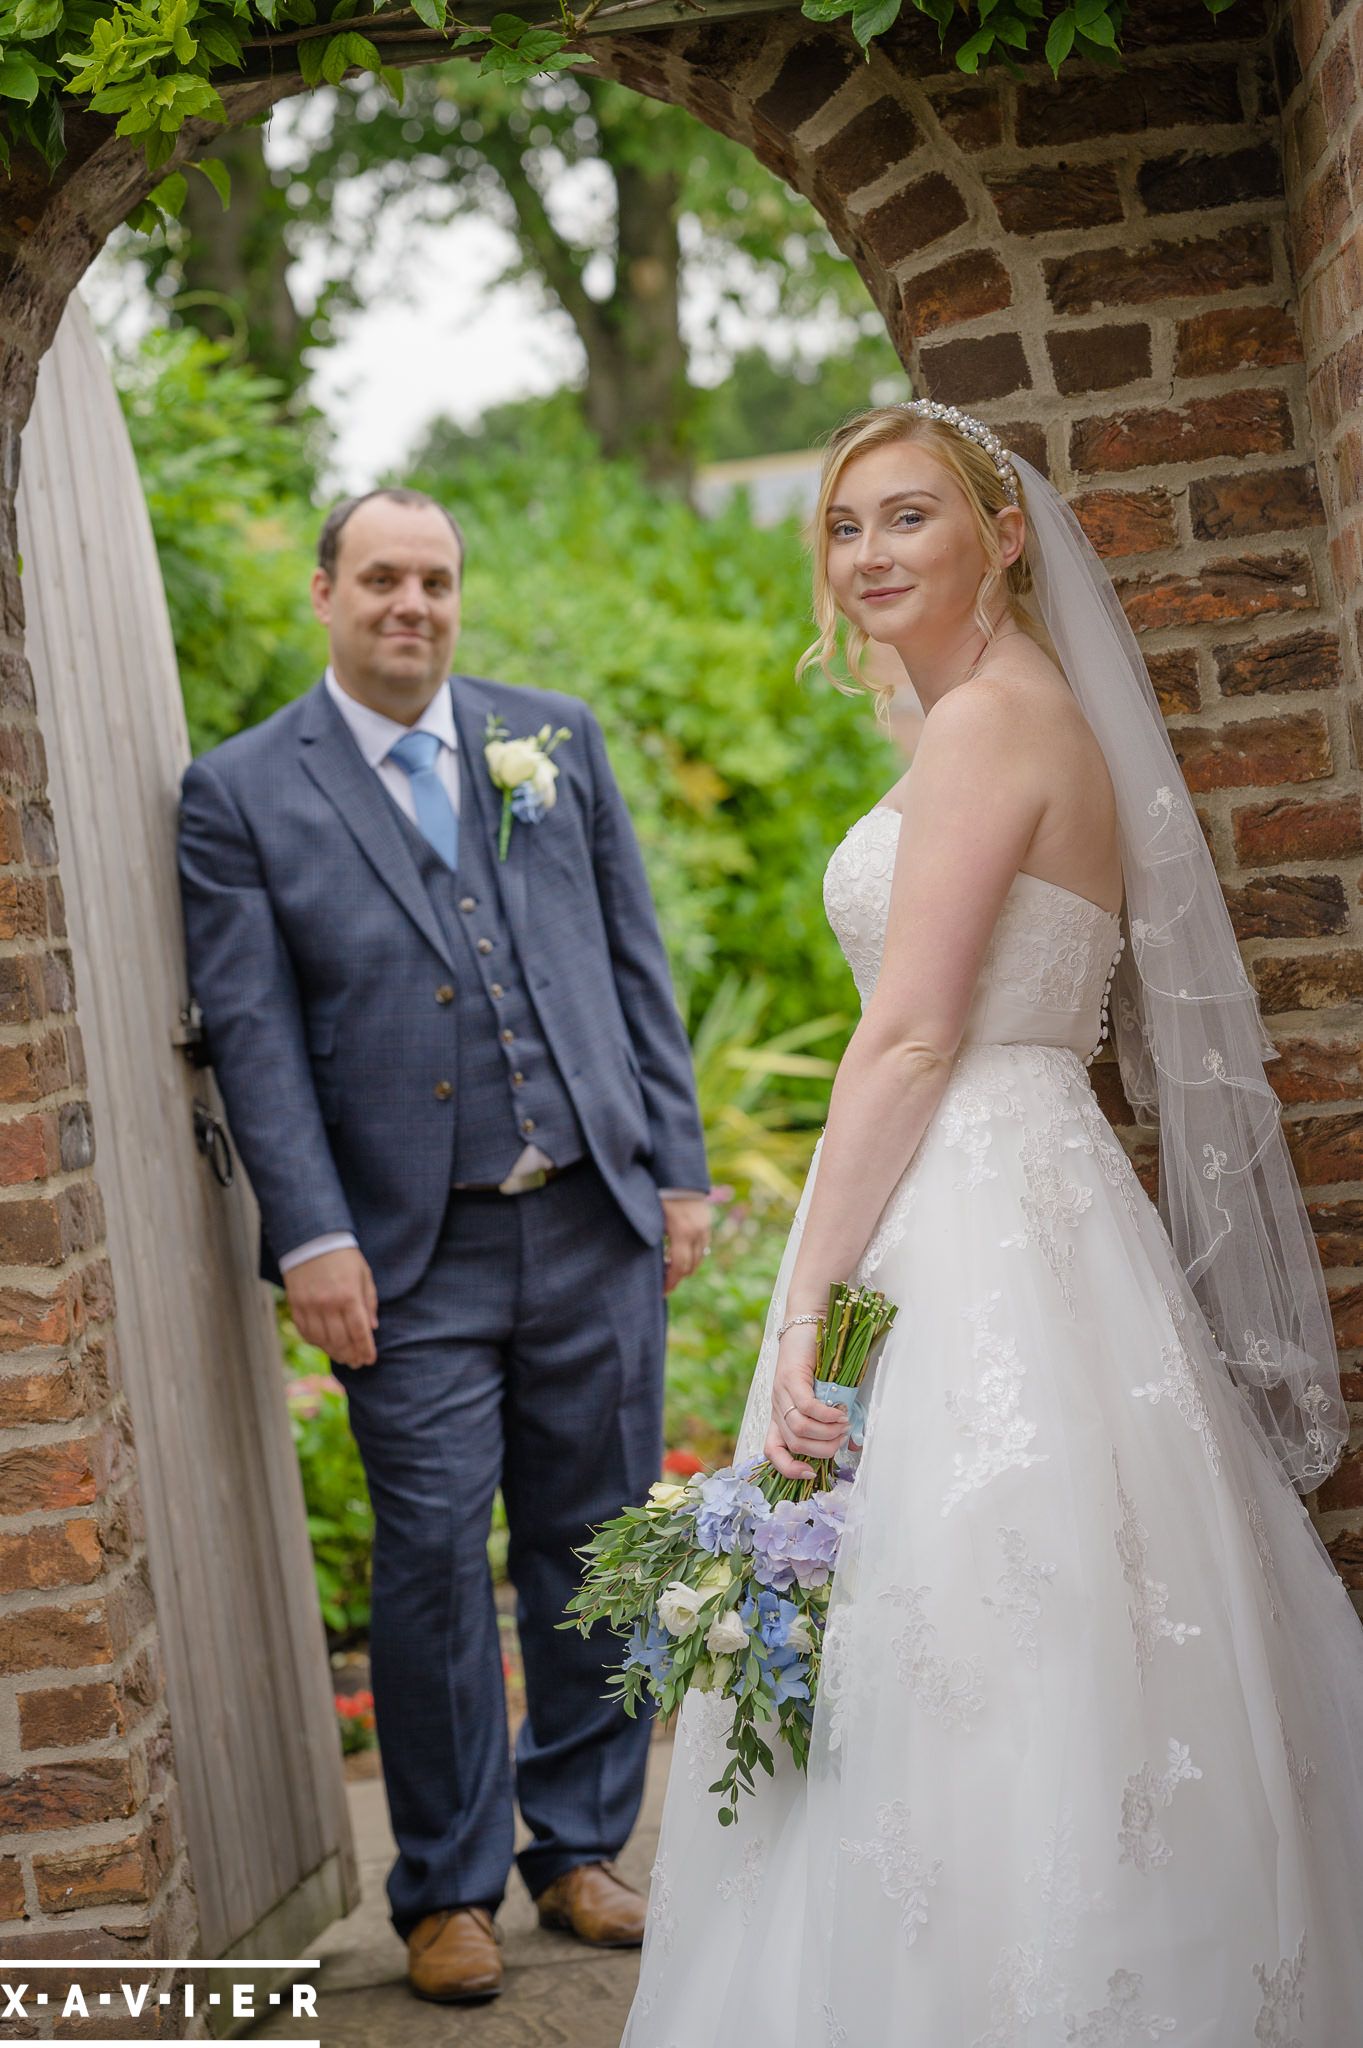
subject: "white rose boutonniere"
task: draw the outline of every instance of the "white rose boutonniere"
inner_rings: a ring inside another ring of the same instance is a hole
[[[537,824],[556,801],[557,766],[550,757],[556,748],[572,736],[569,728],[552,729],[547,723],[536,735],[512,739],[501,719],[489,712],[486,722],[484,754],[492,782],[503,793],[498,845],[500,861],[506,859],[513,819],[529,824]]]

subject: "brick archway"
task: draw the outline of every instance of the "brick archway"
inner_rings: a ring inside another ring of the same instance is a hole
[[[1156,0],[1131,28],[1126,71],[966,79],[943,62],[931,28],[915,16],[864,59],[845,28],[815,28],[790,8],[592,40],[602,70],[639,92],[687,107],[810,197],[863,277],[919,390],[978,409],[1072,496],[1136,623],[1281,1058],[1270,1067],[1321,1246],[1346,1361],[1363,1347],[1363,840],[1358,779],[1363,717],[1363,130],[1352,132],[1363,56],[1363,0],[1299,0],[1279,17],[1234,14],[1219,32],[1199,4]],[[136,1528],[105,1513],[113,1484],[98,1459],[128,1431],[110,1367],[114,1312],[88,1153],[74,1145],[82,1085],[76,1003],[64,954],[59,865],[47,819],[43,749],[25,657],[13,508],[21,438],[39,362],[73,288],[110,231],[153,182],[137,154],[88,117],[73,122],[71,160],[55,186],[19,169],[0,201],[0,1603],[45,1618],[31,1648],[11,1629],[0,1653],[0,1954],[70,1939],[36,1888],[24,1832],[54,1825],[46,1794],[80,1796],[71,1826],[146,1813],[146,1742],[165,1742],[151,1639],[137,1733],[98,1742],[75,1704],[110,1674],[85,1668],[78,1641],[87,1616],[141,1561]],[[1363,1589],[1363,1455],[1355,1452],[1319,1498],[1323,1530],[1347,1579]],[[129,1946],[111,1934],[97,1953],[152,1953],[186,1879],[172,1853],[128,1870],[127,1893],[150,1931]],[[26,1770],[17,1699],[53,1663],[44,1778]],[[299,87],[295,78],[233,86],[228,104],[241,121]],[[1092,1071],[1113,1122],[1127,1118],[1110,1061]]]

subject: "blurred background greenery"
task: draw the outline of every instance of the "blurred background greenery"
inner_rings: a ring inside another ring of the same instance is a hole
[[[412,75],[402,110],[366,84],[319,95],[287,124],[238,131],[222,145],[234,180],[229,209],[197,178],[181,217],[154,240],[125,235],[111,261],[142,317],[113,324],[115,369],[160,552],[195,751],[264,718],[315,682],[325,653],[306,595],[317,524],[339,488],[413,481],[456,508],[467,539],[462,670],[572,692],[597,710],[643,849],[693,1047],[719,1212],[713,1258],[672,1297],[666,1436],[672,1451],[711,1462],[730,1451],[785,1235],[856,999],[822,912],[821,878],[831,847],[904,765],[860,699],[792,674],[813,629],[800,519],[757,517],[747,491],[713,488],[721,464],[809,452],[850,411],[908,389],[861,284],[804,201],[686,114],[575,75],[512,91],[460,64]],[[353,416],[328,392],[328,365],[375,307],[419,296],[439,236],[469,217],[497,225],[504,259],[482,290],[517,289],[571,368],[559,386],[451,415],[435,402],[415,441],[356,474]],[[369,1508],[339,1389],[282,1317],[293,1432],[302,1467],[323,1613],[335,1641],[362,1637],[368,1617]]]

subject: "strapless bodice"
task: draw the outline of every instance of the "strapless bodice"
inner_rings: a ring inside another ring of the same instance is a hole
[[[1091,1059],[1106,1032],[1105,1000],[1122,946],[1119,916],[1056,883],[1020,871],[1011,883],[984,956],[961,1043],[1040,1043],[1067,1047]],[[901,820],[899,812],[881,804],[857,821],[831,856],[823,883],[828,919],[851,968],[864,1008],[880,972]]]

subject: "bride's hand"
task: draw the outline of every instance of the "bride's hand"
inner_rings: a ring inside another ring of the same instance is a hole
[[[816,1398],[813,1392],[818,1333],[812,1325],[797,1325],[780,1343],[773,1387],[771,1421],[764,1447],[764,1457],[783,1477],[802,1478],[814,1477],[813,1466],[805,1460],[831,1458],[848,1433],[847,1410]]]

